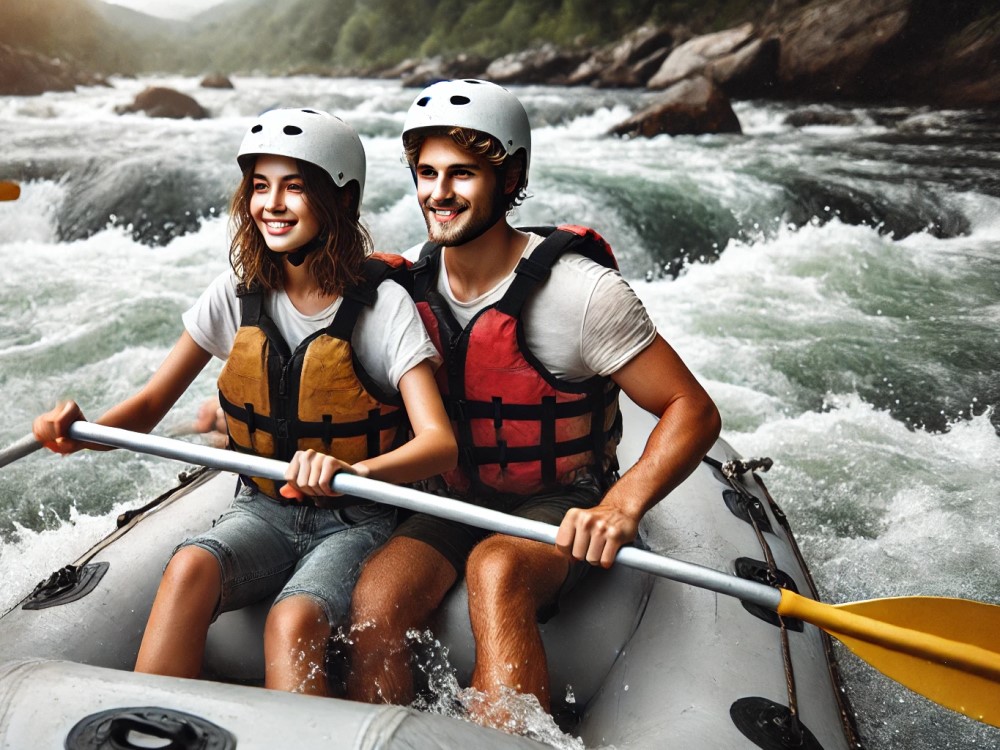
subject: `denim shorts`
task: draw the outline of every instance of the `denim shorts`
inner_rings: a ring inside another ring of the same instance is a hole
[[[222,579],[222,594],[215,616],[222,612],[239,609],[269,597],[274,597],[273,604],[292,595],[308,595],[322,606],[331,625],[337,624],[347,615],[353,590],[363,563],[371,552],[386,541],[395,524],[395,508],[367,502],[336,510],[276,502],[252,487],[242,486],[229,509],[215,521],[211,529],[185,541],[178,548],[193,544],[212,553],[219,561]]]

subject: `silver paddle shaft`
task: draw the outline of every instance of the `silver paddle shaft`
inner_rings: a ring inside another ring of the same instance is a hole
[[[557,527],[541,522],[512,516],[498,511],[388,483],[341,472],[333,478],[332,486],[335,491],[413,511],[421,512],[496,532],[550,544],[555,544]],[[287,463],[280,461],[178,440],[115,428],[78,420],[68,430],[73,439],[98,443],[228,471],[280,481],[284,480]],[[779,589],[702,566],[631,547],[624,547],[617,553],[616,563],[729,596],[776,611],[781,598]]]

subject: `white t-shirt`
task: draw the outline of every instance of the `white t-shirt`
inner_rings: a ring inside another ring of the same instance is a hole
[[[360,314],[351,341],[356,355],[367,373],[385,390],[396,393],[400,377],[421,362],[429,359],[435,369],[441,360],[420,319],[414,303],[404,289],[389,279],[380,285],[374,306],[364,308]],[[230,269],[215,279],[182,318],[186,329],[198,345],[215,356],[225,360],[231,351],[240,322],[240,304],[236,292],[237,279]],[[274,321],[283,338],[293,350],[309,335],[329,325],[342,302],[342,297],[316,315],[304,315],[296,309],[284,291],[277,291],[265,295],[264,310]]]
[[[556,263],[549,278],[526,302],[522,315],[527,343],[530,350],[551,373],[563,379],[578,382],[596,375],[609,376],[620,369],[653,342],[656,334],[655,326],[641,302],[620,274],[576,253],[566,253]],[[482,309],[499,301],[515,278],[514,270],[493,288],[476,299],[466,302],[456,299],[452,293],[445,262],[441,262],[437,286],[459,323],[464,327]],[[528,257],[545,238],[529,232],[529,240],[522,257]],[[419,257],[421,245],[407,250],[404,256],[414,261]]]

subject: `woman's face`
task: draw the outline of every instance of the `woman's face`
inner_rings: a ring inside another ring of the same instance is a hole
[[[310,206],[304,185],[304,179],[295,160],[289,157],[273,155],[262,155],[257,157],[254,170],[250,203],[250,214],[270,250],[281,253],[290,253],[303,246],[317,236],[320,230],[320,222]]]

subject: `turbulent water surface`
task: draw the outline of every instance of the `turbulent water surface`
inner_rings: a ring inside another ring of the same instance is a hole
[[[1000,439],[1000,332],[1000,113],[739,103],[743,136],[619,140],[602,135],[644,103],[642,92],[519,88],[536,130],[530,197],[517,218],[525,225],[568,221],[595,226],[612,242],[629,277],[663,332],[708,388],[723,413],[725,436],[744,455],[768,455],[776,461],[767,484],[790,517],[825,600],[836,602],[908,594],[947,595],[1000,603]],[[239,175],[233,154],[254,113],[275,106],[313,106],[338,112],[358,128],[370,157],[364,215],[380,249],[402,249],[420,240],[422,224],[397,141],[405,110],[415,93],[390,82],[302,78],[237,78],[235,90],[199,89],[193,79],[157,80],[195,95],[213,114],[207,121],[169,121],[113,113],[150,80],[115,80],[113,86],[28,98],[0,97],[0,176],[22,182],[22,199],[0,205],[0,381],[5,417],[0,424],[0,446],[24,436],[34,415],[71,395],[94,417],[143,383],[180,333],[179,316],[227,262],[226,203]],[[171,485],[177,465],[120,451],[63,458],[38,454],[3,469],[0,485],[0,612],[12,606],[44,575],[71,560],[109,530],[109,517]],[[939,708],[844,654],[847,686],[867,748],[874,750],[998,747],[1000,732]],[[163,430],[183,424],[212,390],[218,364],[212,364],[170,415]],[[805,109],[839,125],[793,127],[786,118]]]

